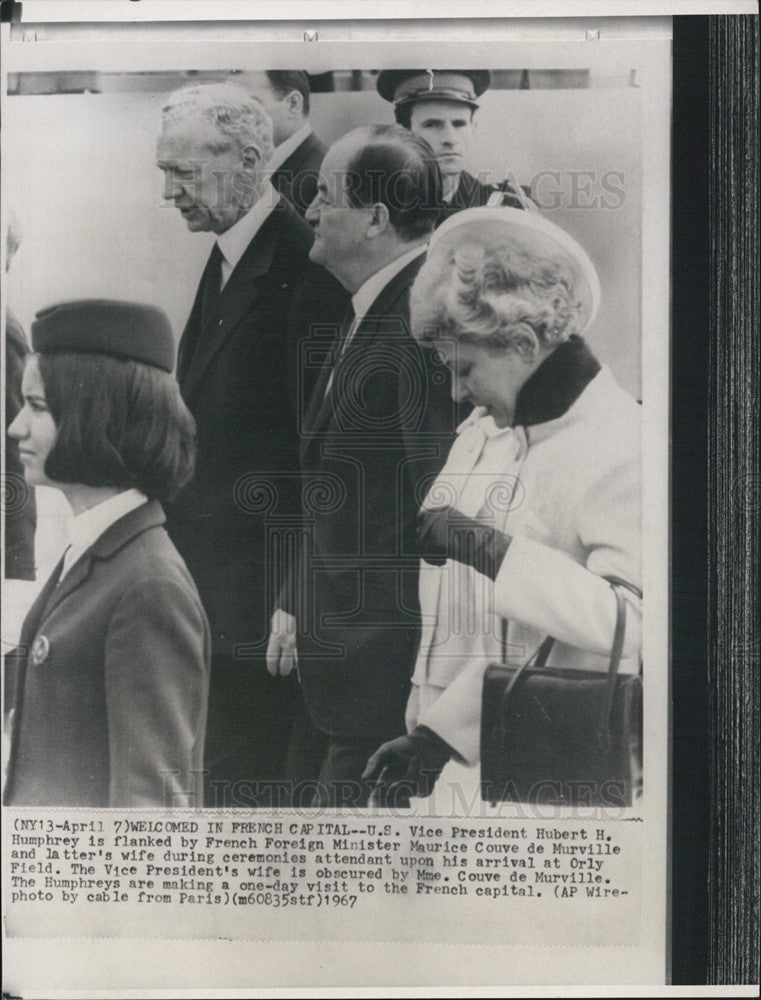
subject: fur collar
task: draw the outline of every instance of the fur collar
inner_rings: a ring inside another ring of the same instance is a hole
[[[518,394],[515,412],[514,425],[527,426],[546,422],[563,416],[577,400],[589,383],[600,372],[600,365],[582,338],[573,334],[568,340],[560,344],[541,364],[525,383]]]

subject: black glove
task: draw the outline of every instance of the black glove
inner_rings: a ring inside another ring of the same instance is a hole
[[[447,558],[472,566],[475,570],[491,579],[495,579],[511,541],[511,537],[500,532],[493,527],[473,519],[450,506],[420,510],[418,517],[418,540],[421,557],[431,565],[443,566]]]
[[[370,805],[397,807],[408,807],[412,796],[426,797],[430,794],[445,765],[457,753],[433,731],[424,726],[417,726],[413,732],[383,744],[370,759],[363,775],[363,780],[374,781],[375,785],[370,798]]]

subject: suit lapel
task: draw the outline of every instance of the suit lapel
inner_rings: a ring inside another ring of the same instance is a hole
[[[292,152],[275,172],[274,177],[277,178],[283,176],[287,180],[291,180],[293,173],[297,171],[308,154],[309,150],[308,140],[312,138],[312,134]]]
[[[283,216],[282,195],[275,208],[265,220],[233,271],[220,295],[217,307],[211,314],[201,330],[181,384],[184,398],[190,397],[216,354],[229,338],[242,319],[248,314],[259,293],[259,279],[269,271],[281,233]]]
[[[337,367],[337,359],[343,342],[348,333],[354,318],[353,309],[347,309],[339,330],[332,341],[316,383],[304,419],[304,428],[307,438],[315,433],[317,428],[323,424],[327,416],[332,412],[333,400],[333,390],[327,391],[329,382]]]
[[[326,393],[328,382],[333,371],[336,348],[341,339],[337,336],[332,342],[316,383],[304,418],[303,428],[307,439],[314,434],[317,426],[323,421],[325,408],[331,408],[331,393]]]
[[[84,583],[90,576],[92,560],[92,546],[74,563],[64,578],[52,592],[46,610],[49,613],[66,597]]]
[[[95,560],[109,558],[137,535],[148,529],[164,523],[165,519],[162,507],[158,501],[149,501],[122,517],[107,529],[73,565],[65,577],[49,596],[48,604],[43,610],[44,615],[51,613],[65,598],[87,581],[91,573]]]
[[[283,176],[287,179],[292,179],[293,175],[301,169],[308,159],[318,142],[317,138],[314,132],[310,132],[306,139],[303,140],[274,173],[272,177],[276,178]]]
[[[426,256],[422,253],[411,261],[400,272],[395,275],[383,289],[357,327],[351,342],[341,356],[325,375],[324,368],[312,395],[305,423],[302,455],[306,450],[310,443],[334,413],[334,395],[337,373],[356,350],[367,349],[367,338],[377,331],[378,322],[392,316],[401,316],[408,325],[409,320],[408,311],[399,312],[399,299],[409,289]],[[334,374],[333,383],[329,392],[325,396],[325,387],[331,370]],[[360,341],[364,336],[365,342]]]
[[[37,632],[51,597],[57,585],[63,566],[64,558],[63,555],[30,608],[24,620],[21,631],[19,643],[19,647],[28,647]]]
[[[180,386],[183,390],[192,355],[203,325],[202,321],[204,293],[213,265],[212,257],[210,254],[201,277],[191,311],[185,326],[178,348],[177,371],[177,378]]]

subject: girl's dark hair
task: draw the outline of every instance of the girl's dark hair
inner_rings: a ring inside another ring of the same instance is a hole
[[[174,375],[140,362],[91,353],[54,351],[38,354],[38,361],[48,406],[57,428],[57,439],[46,460],[45,473],[52,481],[122,489],[136,487],[152,499],[170,501],[192,477],[195,469],[195,421],[182,400]]]

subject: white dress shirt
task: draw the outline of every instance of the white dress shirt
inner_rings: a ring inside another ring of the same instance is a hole
[[[393,278],[399,273],[411,262],[427,250],[427,242],[416,246],[396,259],[368,278],[352,297],[352,305],[354,310],[355,318],[344,342],[344,350],[352,338],[357,328],[369,311],[376,299]]]
[[[223,288],[251,242],[265,221],[278,203],[279,195],[270,182],[265,180],[261,196],[248,211],[229,229],[217,237],[217,244],[222,255],[221,270],[221,288]]]
[[[130,488],[73,517],[69,525],[69,535],[70,543],[65,554],[63,567],[59,580],[63,579],[74,564],[97,539],[113,524],[128,513],[147,502],[147,497],[138,489]]]

